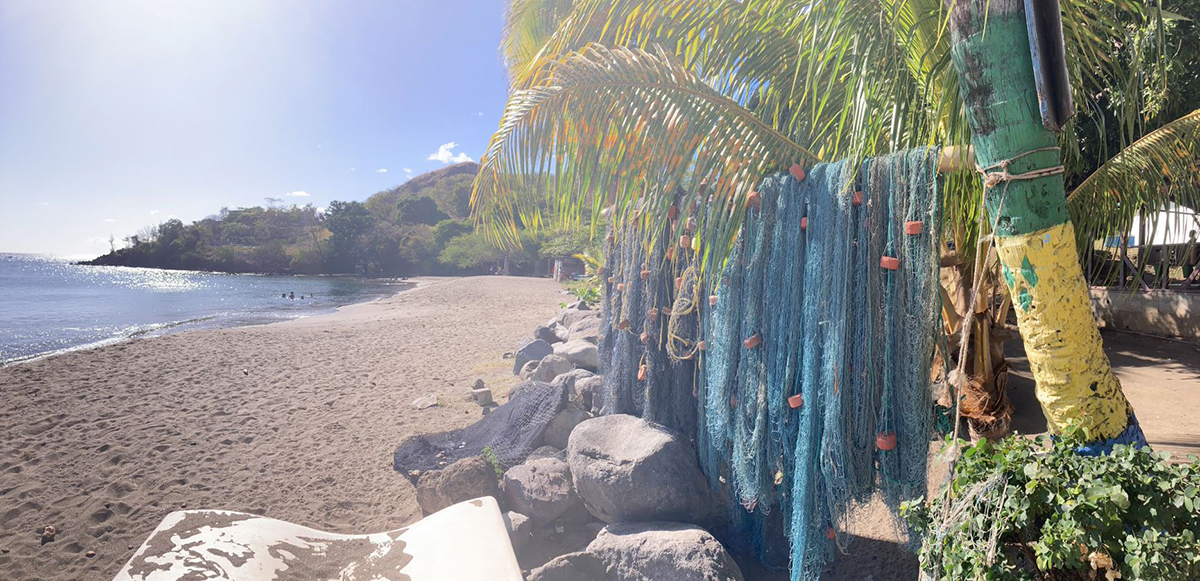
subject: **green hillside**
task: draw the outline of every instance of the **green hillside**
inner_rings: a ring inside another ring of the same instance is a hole
[[[472,183],[480,166],[474,162],[464,162],[419,175],[403,184],[370,196],[365,202],[367,209],[378,218],[391,222],[398,222],[398,206],[402,200],[413,200],[423,197],[430,197],[436,204],[438,209],[449,217],[457,219],[468,219],[470,211],[469,205]]]

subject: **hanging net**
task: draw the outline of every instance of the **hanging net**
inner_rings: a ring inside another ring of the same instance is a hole
[[[728,500],[734,549],[754,552],[767,567],[790,567],[792,579],[817,579],[837,549],[843,548],[856,509],[878,492],[891,508],[924,493],[928,450],[933,420],[930,373],[935,338],[940,327],[937,290],[939,253],[936,149],[924,148],[865,160],[859,167],[844,161],[818,165],[801,177],[785,172],[762,179],[756,202],[748,206],[733,248],[724,263],[701,278],[698,257],[684,243],[637,229],[636,222],[615,226],[608,238],[602,366],[607,381],[603,413],[632,413],[673,428],[694,440],[700,465],[714,490]],[[703,206],[687,219],[704,220]]]

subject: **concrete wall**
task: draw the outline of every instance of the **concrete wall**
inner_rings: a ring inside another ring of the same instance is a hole
[[[1090,289],[1093,311],[1097,318],[1099,326],[1165,337],[1200,338],[1200,293],[1184,293],[1162,290],[1132,292],[1123,290],[1094,287]]]

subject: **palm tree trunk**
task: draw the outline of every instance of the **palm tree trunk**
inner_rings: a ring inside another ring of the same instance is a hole
[[[989,217],[995,222],[994,236],[1002,274],[1013,300],[1019,327],[1037,386],[1037,395],[1052,431],[1058,434],[1070,421],[1082,424],[1089,444],[1084,451],[1102,454],[1118,443],[1145,443],[1145,439],[1105,355],[1078,259],[1073,228],[1068,215],[1061,172],[1031,179],[1007,179],[989,183],[984,200]],[[989,173],[1005,170],[1012,175],[1061,166],[1056,136],[1042,126],[1022,0],[959,0],[951,4],[952,53],[973,134],[973,143],[977,164]]]

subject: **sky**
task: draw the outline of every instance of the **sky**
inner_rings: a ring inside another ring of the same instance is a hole
[[[331,200],[361,200],[419,174],[463,160],[478,160],[501,117],[508,90],[499,50],[503,0],[0,0],[0,251],[91,257],[108,251],[110,234],[118,240],[173,216],[189,223],[227,208],[265,205],[267,197],[324,208]]]

